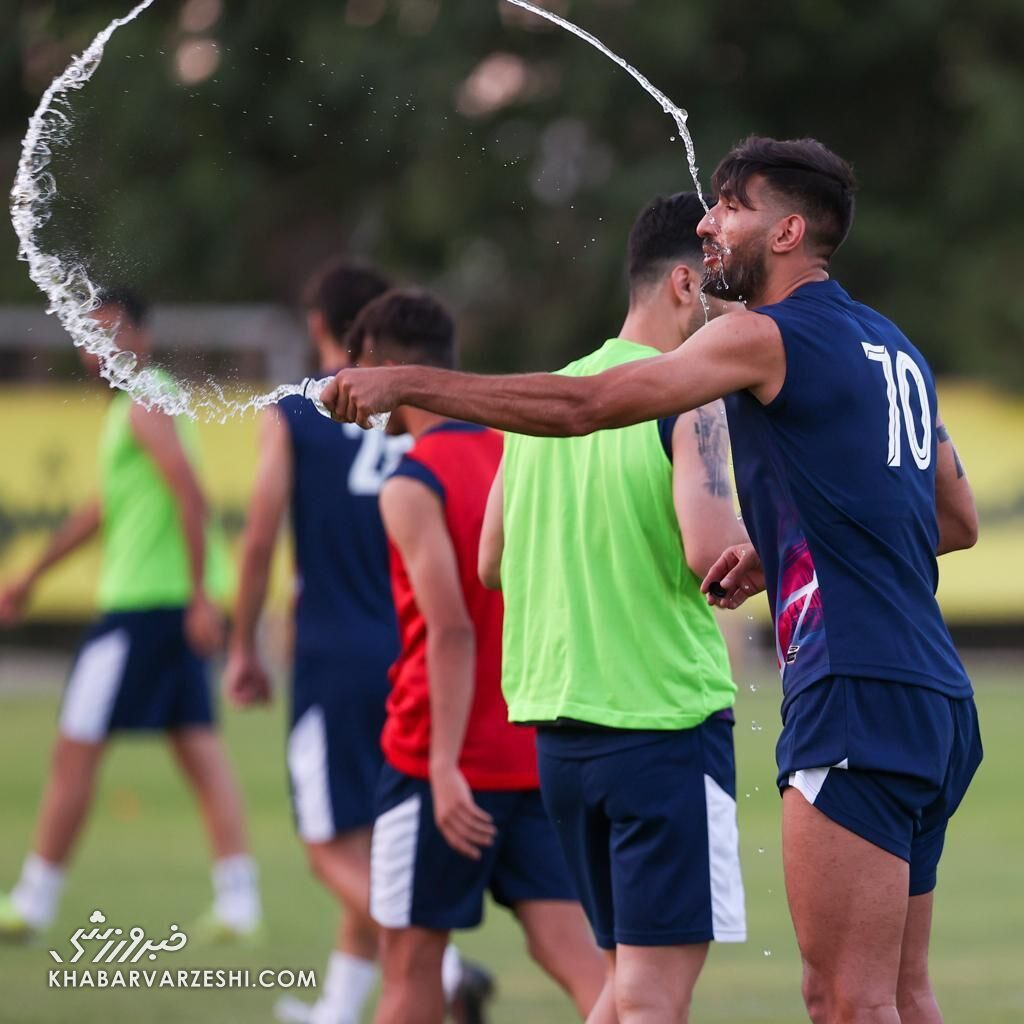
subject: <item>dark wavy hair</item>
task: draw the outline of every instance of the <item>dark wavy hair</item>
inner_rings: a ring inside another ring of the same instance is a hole
[[[774,195],[792,202],[808,223],[808,240],[828,259],[847,237],[854,218],[856,182],[851,165],[815,139],[779,140],[751,135],[732,149],[717,167],[712,177],[712,188],[718,196],[733,197],[749,208],[751,204],[747,189],[752,176],[760,175]]]

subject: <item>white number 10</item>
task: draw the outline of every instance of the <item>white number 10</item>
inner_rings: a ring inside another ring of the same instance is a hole
[[[932,453],[932,420],[929,400],[923,374],[913,359],[903,351],[896,352],[895,372],[892,358],[886,347],[861,342],[867,359],[881,363],[884,376],[889,408],[887,465],[891,467],[901,466],[900,411],[901,406],[911,453],[918,468],[924,470],[930,466]],[[922,435],[919,441],[910,401],[911,389],[911,377],[916,385],[920,407],[920,422]],[[897,400],[897,383],[899,396]]]

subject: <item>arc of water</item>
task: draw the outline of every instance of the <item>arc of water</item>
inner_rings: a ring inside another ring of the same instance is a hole
[[[515,6],[528,11],[556,25],[583,40],[617,64],[639,83],[643,88],[675,122],[686,151],[688,167],[698,196],[704,208],[708,209],[701,189],[694,145],[687,124],[688,112],[677,105],[636,68],[608,47],[595,36],[567,19],[528,0],[504,0]]]

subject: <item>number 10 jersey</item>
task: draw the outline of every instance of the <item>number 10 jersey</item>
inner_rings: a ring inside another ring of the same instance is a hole
[[[921,685],[955,698],[971,695],[971,685],[953,645],[936,600],[938,529],[935,496],[937,407],[933,376],[923,357],[895,325],[875,311],[854,301],[832,280],[804,285],[783,301],[754,310],[773,319],[781,332],[786,358],[786,378],[777,398],[764,406],[747,391],[726,398],[738,491],[745,524],[764,565],[784,693],[783,716],[794,697],[823,676],[839,674]]]

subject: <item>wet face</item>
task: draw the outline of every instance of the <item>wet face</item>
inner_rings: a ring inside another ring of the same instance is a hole
[[[704,261],[702,288],[707,296],[735,302],[756,303],[762,292],[767,275],[770,231],[776,219],[776,212],[769,209],[763,197],[759,179],[755,178],[748,186],[748,195],[752,206],[746,206],[734,195],[725,192],[698,225],[697,233],[703,239]]]

